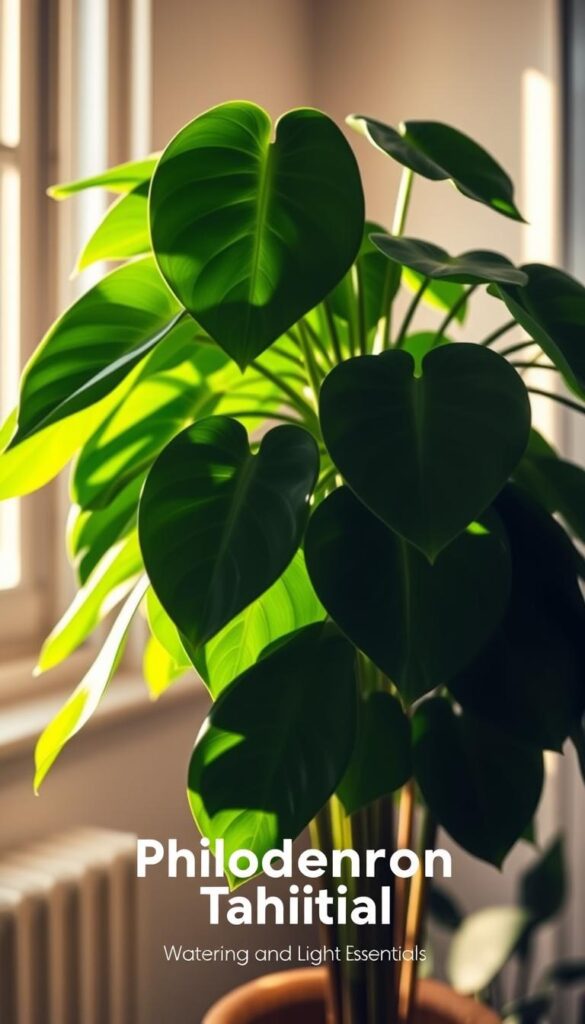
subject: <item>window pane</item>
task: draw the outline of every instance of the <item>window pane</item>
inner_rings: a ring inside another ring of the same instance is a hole
[[[20,137],[20,0],[0,0],[0,141],[4,146],[14,147],[18,145]]]

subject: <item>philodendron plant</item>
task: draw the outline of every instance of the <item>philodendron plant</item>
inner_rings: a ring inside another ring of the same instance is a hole
[[[190,757],[187,794],[197,826],[212,841],[262,854],[311,824],[315,844],[364,848],[430,847],[438,825],[471,854],[499,866],[518,839],[528,836],[543,786],[543,750],[561,751],[568,737],[583,751],[585,613],[579,582],[584,563],[571,537],[585,540],[585,473],[560,457],[531,426],[531,394],[544,395],[580,413],[585,395],[585,288],[562,271],[538,264],[517,267],[497,252],[478,250],[457,255],[403,233],[415,177],[451,182],[463,198],[484,204],[497,215],[521,221],[509,176],[476,142],[440,122],[408,122],[396,130],[365,116],[348,122],[403,170],[392,226],[365,222],[361,179],[352,150],[338,126],[316,109],[295,109],[272,125],[267,113],[251,103],[233,102],[212,108],[182,128],[162,154],[51,190],[56,199],[96,186],[120,194],[78,258],[79,270],[97,261],[121,261],[56,320],[24,371],[19,406],[3,428],[0,494],[24,494],[46,483],[72,459],[67,547],[81,590],[42,648],[38,670],[52,669],[81,645],[115,603],[122,605],[100,655],[36,746],[36,787],[98,705],[121,658],[131,622],[142,608],[150,630],[144,657],[145,680],[155,697],[194,666],[214,701]],[[406,964],[343,967],[335,982],[338,1024],[411,1020],[414,970]],[[378,945],[417,945],[424,908],[424,879],[398,884],[392,934],[378,935]],[[502,325],[488,336],[458,341],[474,292],[486,286]],[[421,304],[437,314],[434,330],[415,330]],[[407,291],[406,313],[398,317],[394,300]]]

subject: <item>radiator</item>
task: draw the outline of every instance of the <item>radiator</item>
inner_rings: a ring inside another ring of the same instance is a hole
[[[136,916],[135,835],[85,827],[0,855],[0,1024],[136,1024]]]

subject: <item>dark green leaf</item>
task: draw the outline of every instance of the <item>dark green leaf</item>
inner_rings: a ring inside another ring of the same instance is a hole
[[[52,326],[25,369],[22,381],[17,431],[11,442],[10,448],[48,425],[91,405],[113,390],[135,365],[169,333],[180,315],[179,306],[158,272],[152,258],[147,257],[121,267],[105,277],[72,305]]]
[[[347,122],[371,140],[377,147],[397,161],[417,173],[432,180],[443,180],[450,179],[461,193],[515,220],[523,220],[514,202],[514,189],[512,181],[500,165],[478,144],[460,131],[439,122],[423,121],[408,121],[400,126],[398,131],[376,120],[359,115],[352,115]]]
[[[579,984],[585,981],[585,958],[573,958],[560,960],[556,963],[546,972],[545,981],[554,985],[567,986],[574,984]]]
[[[453,931],[459,927],[463,920],[463,913],[456,901],[445,889],[433,883],[430,887],[428,901],[428,910],[430,915],[434,922],[449,931]]]
[[[505,285],[494,285],[492,291],[503,300],[515,319],[540,346],[563,375],[569,387],[581,397],[585,399],[585,345],[583,341],[585,329],[585,287],[573,278],[559,269],[539,264],[530,264],[520,268],[528,275],[528,283],[522,288]]]
[[[210,640],[195,658],[195,666],[209,688],[214,699],[238,675],[256,662],[261,652],[280,638],[305,626],[325,618],[325,612],[316,595],[307,574],[302,552],[298,551],[283,575],[263,594],[228,623],[220,633]]]
[[[356,744],[348,767],[337,790],[337,794],[347,814],[352,814],[376,800],[400,788],[410,777],[412,771],[411,754],[410,725],[398,699],[386,692],[375,692],[359,702]]]
[[[549,1018],[552,1002],[552,994],[545,992],[539,992],[508,1003],[504,1008],[504,1021],[511,1021],[515,1024],[535,1024]]]
[[[426,558],[376,518],[345,488],[338,489],[326,498],[312,515],[307,532],[305,546],[308,570],[320,599],[338,626],[391,678],[409,703],[438,685],[447,683],[453,674],[469,662],[485,644],[504,613],[509,595],[510,563],[505,538],[496,516],[483,517],[482,525],[463,533],[430,565]]]
[[[571,734],[571,741],[573,745],[577,759],[577,761],[583,782],[585,782],[585,723],[582,721],[576,725]]]
[[[415,375],[419,377],[422,373],[422,364],[425,356],[433,349],[446,344],[450,344],[451,340],[443,335],[437,336],[437,332],[418,332],[407,337],[402,344],[401,348],[412,356],[415,362]]]
[[[147,254],[150,250],[150,238],[148,224],[148,182],[139,185],[129,193],[120,197],[108,210],[104,217],[85,245],[77,261],[76,270],[80,272],[96,262],[103,260],[125,260],[137,255]]]
[[[559,750],[585,708],[585,652],[582,644],[585,631],[585,607],[578,582],[574,548],[560,526],[522,490],[509,486],[498,500],[496,507],[504,523],[512,552],[512,593],[507,613],[489,645],[471,665],[449,684],[450,691],[464,707],[509,733],[537,745]]]
[[[522,286],[529,279],[505,257],[496,252],[486,251],[470,251],[457,256],[450,256],[447,251],[431,243],[415,239],[375,233],[370,236],[373,244],[387,257],[391,260],[407,266],[425,276],[461,284],[471,284],[501,282]]]
[[[251,453],[245,428],[230,418],[217,416],[203,420],[179,434],[160,455],[148,475],[140,503],[139,532],[146,569],[160,602],[195,650],[211,638],[238,613],[272,585],[288,565],[300,543],[308,514],[308,502],[318,474],[319,461],[316,443],[304,429],[292,425],[276,427],[264,435],[257,455]]]
[[[566,875],[563,839],[559,836],[547,849],[537,863],[523,874],[520,881],[520,902],[530,915],[532,928],[557,915],[562,909],[566,896]]]
[[[432,559],[489,505],[519,461],[526,447],[530,426],[530,407],[527,392],[517,373],[499,355],[477,345],[459,344],[439,347],[424,357],[421,378],[414,377],[415,361],[405,351],[395,350],[350,360],[336,367],[325,380],[320,395],[320,415],[324,439],[333,461],[360,500],[399,534]]]
[[[67,183],[54,185],[48,189],[48,193],[52,198],[59,199],[66,198],[75,193],[96,187],[102,187],[112,192],[125,193],[129,192],[137,186],[148,181],[151,177],[159,157],[158,153],[140,160],[126,162],[111,168],[97,175]]]
[[[176,136],[164,152],[153,177],[150,200],[150,218],[153,248],[163,273],[184,305],[242,368],[328,294],[348,270],[359,250],[364,222],[363,195],[357,166],[351,149],[336,125],[318,110],[297,108],[278,120],[272,142],[273,127],[267,112],[249,102],[224,103],[197,117]]]
[[[533,817],[540,798],[543,782],[543,760],[540,752],[508,737],[488,724],[465,713],[456,714],[445,699],[433,698],[422,704],[413,717],[414,759],[415,773],[424,798],[434,817],[462,847],[475,856],[499,866]]]
[[[295,838],[319,810],[337,786],[349,760],[354,745],[356,686],[353,649],[332,624],[314,624],[296,633],[236,679],[213,706],[197,740],[190,763],[188,789],[192,813],[202,833],[214,842],[223,837],[227,856],[239,849],[248,849],[260,857],[269,849],[282,845],[283,838]]]
[[[481,910],[466,917],[455,935],[449,951],[447,970],[449,981],[462,994],[473,995],[483,992],[505,966],[517,948],[525,932],[529,915],[521,908],[511,906],[497,906]]]
[[[538,452],[534,450],[535,445],[529,445],[527,452],[515,471],[514,478],[527,489],[534,499],[552,514],[559,514],[573,533],[580,541],[585,543],[585,471],[576,464],[560,459],[552,449],[545,454],[540,447]]]

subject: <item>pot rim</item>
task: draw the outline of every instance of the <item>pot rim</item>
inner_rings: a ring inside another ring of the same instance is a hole
[[[203,1018],[202,1024],[251,1024],[253,1016],[258,1010],[258,1001],[262,1001],[264,1014],[276,1011],[285,1004],[290,1005],[322,1000],[325,994],[327,982],[327,968],[306,967],[272,973],[253,980],[239,987],[222,998],[212,1006]],[[501,1024],[501,1019],[489,1008],[457,993],[444,983],[433,979],[426,979],[419,982],[417,988],[417,1005],[419,1009],[443,1013],[452,1024]]]

